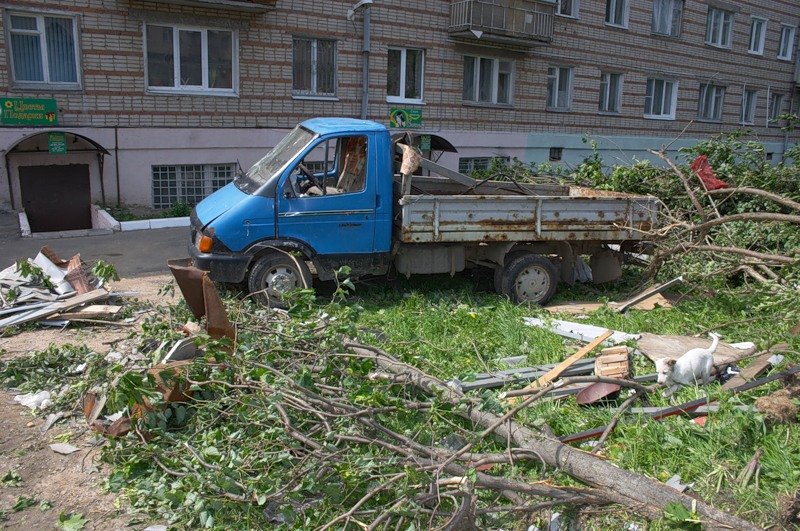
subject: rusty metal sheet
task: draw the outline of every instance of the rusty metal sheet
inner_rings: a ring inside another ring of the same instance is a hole
[[[602,382],[598,382],[590,385],[579,392],[576,398],[577,403],[581,405],[587,405],[595,403],[611,395],[620,391],[621,385]]]

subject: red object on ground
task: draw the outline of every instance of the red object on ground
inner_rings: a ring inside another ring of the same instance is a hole
[[[700,426],[705,426],[706,423],[708,418],[707,416],[700,416],[702,417],[697,417],[693,419],[694,423]]]
[[[702,182],[707,190],[715,190],[729,187],[729,184],[722,180],[716,177],[713,169],[710,165],[706,155],[699,155],[693,162],[690,167]]]

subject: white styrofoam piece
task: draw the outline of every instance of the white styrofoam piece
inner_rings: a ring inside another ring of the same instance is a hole
[[[75,291],[69,282],[65,278],[67,271],[63,268],[57,266],[40,252],[34,259],[32,263],[40,267],[43,271],[50,279],[55,286],[55,291],[60,294],[65,294]]]
[[[561,336],[586,342],[590,342],[604,333],[607,329],[603,327],[554,319],[549,321],[545,321],[541,319],[529,317],[522,318],[526,325],[548,329]],[[640,336],[637,334],[630,334],[618,331],[613,331],[613,335],[602,344],[612,345],[631,340],[637,340]]]

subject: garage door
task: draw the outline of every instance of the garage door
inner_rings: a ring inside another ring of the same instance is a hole
[[[91,197],[88,165],[73,165],[29,166],[19,168],[22,204],[27,216],[32,232],[60,231],[91,228]]]

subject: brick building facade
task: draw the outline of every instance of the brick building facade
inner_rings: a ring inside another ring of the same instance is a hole
[[[0,170],[0,208],[36,208],[36,188],[49,181],[77,190],[75,200],[165,207],[177,201],[195,201],[232,177],[238,163],[246,168],[298,121],[315,116],[361,116],[364,56],[369,55],[367,117],[388,125],[393,108],[419,113],[421,130],[444,136],[460,150],[441,159],[449,166],[479,167],[490,157],[517,157],[523,161],[577,163],[588,154],[584,136],[594,137],[607,161],[647,157],[647,150],[674,141],[673,150],[718,132],[746,126],[778,157],[795,139],[769,118],[794,108],[799,4],[791,0],[562,0],[554,3],[543,0],[378,0],[355,7],[352,1],[324,0],[9,0],[3,3],[0,38],[0,86],[7,109],[42,99],[58,108],[53,125],[4,120],[0,129],[0,148],[5,162]],[[366,10],[369,14],[370,53],[363,53]],[[49,132],[66,133],[54,140],[67,146],[54,151]]]

